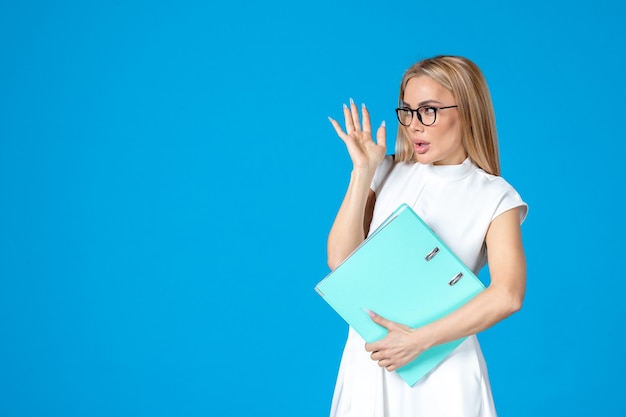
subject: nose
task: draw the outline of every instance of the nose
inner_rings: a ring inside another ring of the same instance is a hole
[[[415,131],[419,131],[423,130],[424,126],[423,125],[420,121],[417,115],[418,114],[413,114],[413,116],[411,122],[408,127],[411,130]]]

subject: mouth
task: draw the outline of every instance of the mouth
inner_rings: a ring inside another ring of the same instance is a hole
[[[414,141],[413,139],[415,153],[416,152],[422,154],[426,152],[430,146],[430,143],[422,140],[416,139]]]

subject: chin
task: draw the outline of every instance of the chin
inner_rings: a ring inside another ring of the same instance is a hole
[[[425,165],[433,163],[437,163],[434,161],[432,157],[427,156],[427,154],[420,154],[414,153],[413,158],[414,161]]]

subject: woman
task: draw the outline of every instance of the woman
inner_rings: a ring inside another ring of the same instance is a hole
[[[438,56],[415,63],[405,72],[400,86],[399,107],[396,111],[399,122],[395,156],[386,156],[384,121],[376,132],[376,142],[372,137],[369,112],[363,104],[360,114],[352,99],[349,106],[344,105],[345,131],[336,120],[330,120],[339,137],[344,141],[353,163],[349,186],[328,237],[328,265],[333,270],[383,221],[402,203],[407,203],[475,274],[488,262],[491,281],[488,287],[471,301],[456,311],[421,328],[411,328],[371,313],[371,319],[388,330],[386,338],[367,345],[354,330],[350,329],[341,362],[331,409],[331,417],[476,416],[496,416],[485,362],[476,335],[520,309],[525,291],[526,269],[520,227],[527,213],[527,206],[513,187],[500,176],[495,117],[488,88],[480,69],[466,57]],[[466,340],[441,363],[411,388],[394,371],[413,360],[428,348],[467,336]]]

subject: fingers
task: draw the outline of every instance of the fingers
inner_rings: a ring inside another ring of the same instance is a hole
[[[406,325],[389,320],[372,311],[366,310],[373,321],[388,330],[387,336],[377,341],[365,344],[365,350],[371,353],[370,358],[374,361],[378,362],[379,366],[391,372],[408,363],[420,354],[424,350],[417,350],[414,344],[412,329]]]
[[[373,321],[381,326],[386,328],[386,329],[390,330],[396,326],[396,323],[381,316],[372,311],[368,311],[369,315],[372,320]]]
[[[328,117],[328,118],[336,132],[339,137],[343,139],[346,134],[341,127],[338,122],[330,117]]]
[[[388,371],[393,371],[397,369],[396,365],[394,365],[391,361],[387,359],[383,359],[378,361],[378,365],[382,368],[384,368]]]
[[[408,362],[402,359],[404,356],[400,354],[396,349],[390,346],[371,344],[366,344],[366,351],[371,352],[370,357],[371,361],[377,362],[380,367],[392,371],[396,370]]]
[[[362,122],[362,128],[361,125],[361,119],[358,108],[353,99],[350,98],[350,105],[343,104],[343,111],[346,129],[346,133],[349,135],[354,132],[358,132],[362,131],[368,133],[372,132],[369,112],[365,104],[361,104]],[[332,122],[335,120],[329,117],[329,119],[337,131],[337,126]],[[384,135],[384,128],[383,131],[383,144],[385,140]],[[377,132],[377,140],[379,136],[379,132]],[[384,127],[384,121],[381,126]]]
[[[346,126],[346,130],[348,134],[361,131],[361,125],[358,108],[351,97],[349,106],[344,104],[343,107],[344,117]]]
[[[350,98],[350,110],[353,126],[356,131],[362,130],[361,129],[361,125],[360,121],[359,112],[357,106],[352,98]]]
[[[356,130],[358,125],[355,126],[354,121],[352,114],[351,108],[350,108],[345,104],[343,104],[343,110],[345,122],[346,130],[347,134],[351,134],[352,133]]]
[[[371,132],[371,126],[370,121],[369,112],[364,103],[362,105],[363,125],[363,131],[369,133]]]
[[[385,121],[383,121],[380,126],[377,130],[376,135],[376,140],[377,144],[381,146],[386,147],[386,126]],[[369,118],[368,116],[368,120],[369,122]]]
[[[396,363],[390,358],[385,356],[385,354],[381,351],[375,351],[369,356],[373,361],[377,362],[380,367],[386,369],[390,371],[396,370],[398,367]]]

